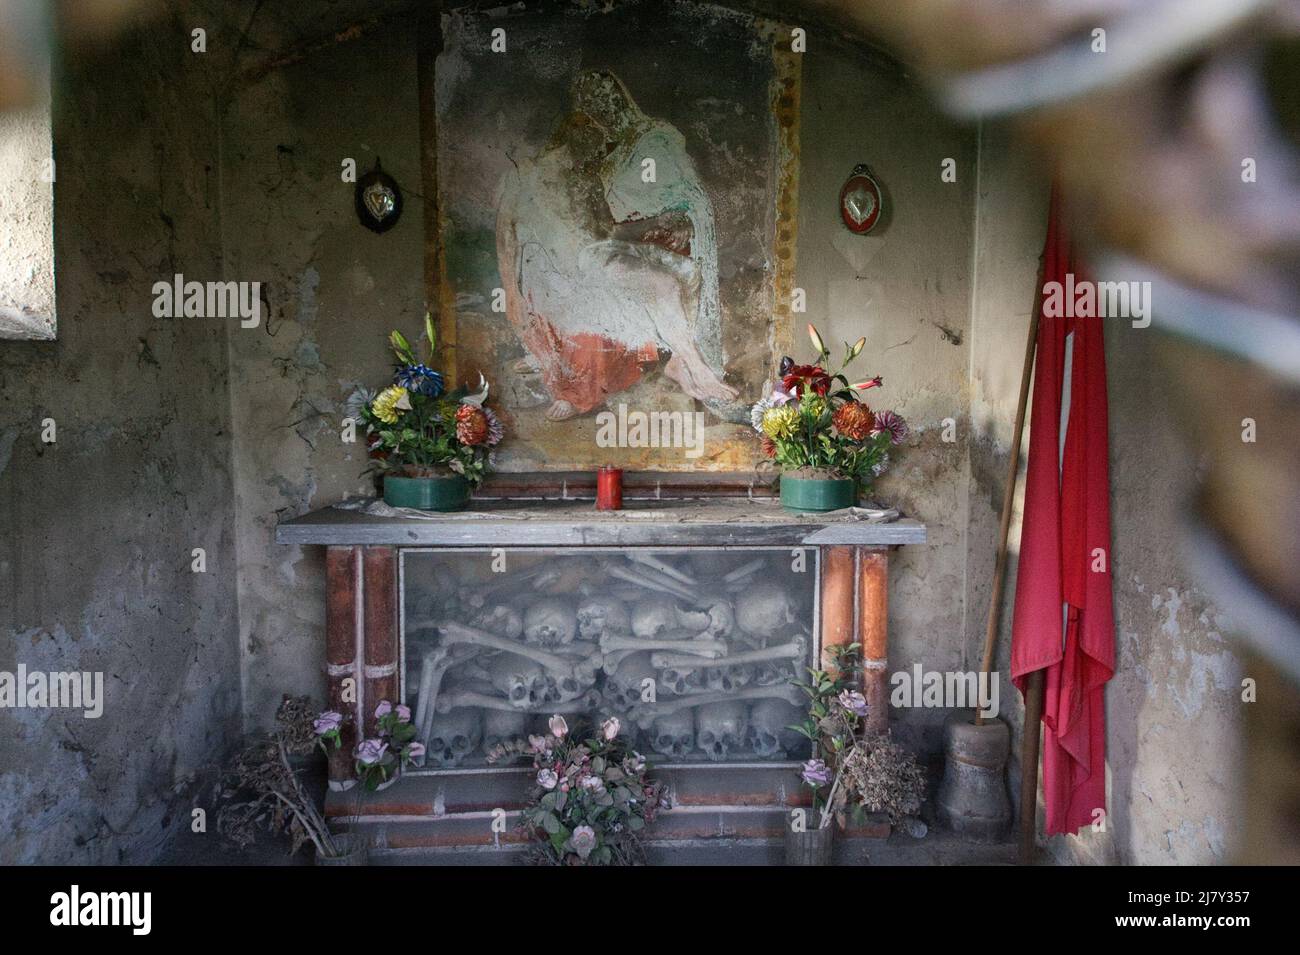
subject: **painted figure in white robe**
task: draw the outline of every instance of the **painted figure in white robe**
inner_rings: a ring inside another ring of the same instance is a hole
[[[724,383],[716,233],[712,205],[686,152],[684,137],[671,125],[644,115],[621,82],[609,71],[588,71],[579,76],[572,87],[573,109],[541,152],[502,178],[496,234],[499,270],[505,287],[507,314],[553,400],[546,417],[557,421],[590,411],[639,380],[645,368],[667,355],[662,371],[687,394],[715,407],[735,397],[737,391]]]

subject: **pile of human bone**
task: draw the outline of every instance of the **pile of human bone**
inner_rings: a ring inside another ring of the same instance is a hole
[[[434,553],[407,556],[404,584],[407,694],[429,767],[454,767],[501,744],[542,732],[551,714],[577,714],[598,721],[616,715],[631,743],[678,761],[775,759],[800,757],[803,737],[788,728],[804,718],[799,689],[792,684],[811,662],[814,572],[787,551],[628,552],[510,556],[510,570],[495,573],[490,555]]]

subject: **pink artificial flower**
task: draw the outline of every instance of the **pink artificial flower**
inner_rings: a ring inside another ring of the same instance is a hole
[[[907,437],[909,433],[909,428],[904,419],[894,411],[886,410],[876,413],[874,425],[873,434],[888,432],[893,445],[901,444]]]
[[[335,711],[324,711],[313,722],[313,728],[317,735],[325,735],[336,731],[341,728],[343,718],[341,714]]]
[[[378,739],[367,739],[357,746],[356,755],[357,761],[364,766],[372,766],[380,762],[388,749],[388,744]]]
[[[773,389],[770,396],[772,402],[774,406],[780,406],[796,399],[797,395],[792,391],[787,389],[783,383],[779,383]]]
[[[588,858],[597,845],[597,840],[594,828],[584,825],[575,828],[570,838],[570,843],[575,853],[584,860]]]

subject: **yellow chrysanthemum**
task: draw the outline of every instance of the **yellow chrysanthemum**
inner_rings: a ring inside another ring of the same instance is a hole
[[[788,437],[793,434],[798,424],[798,411],[789,404],[770,408],[764,413],[761,423],[763,432],[774,441],[779,439]]]
[[[410,410],[411,406],[407,390],[400,386],[394,385],[385,389],[373,400],[372,409],[375,415],[382,421],[388,424],[393,424],[397,422],[401,412]]]

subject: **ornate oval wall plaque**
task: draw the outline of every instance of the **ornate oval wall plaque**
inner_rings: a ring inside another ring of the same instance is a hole
[[[858,164],[842,189],[840,196],[840,209],[842,218],[847,228],[856,234],[866,234],[877,224],[882,210],[882,198],[879,186],[872,176],[867,164]]]
[[[377,233],[385,232],[396,224],[401,215],[403,203],[401,191],[394,179],[383,171],[377,159],[374,169],[358,180],[355,191],[355,203],[358,216],[363,225]]]

